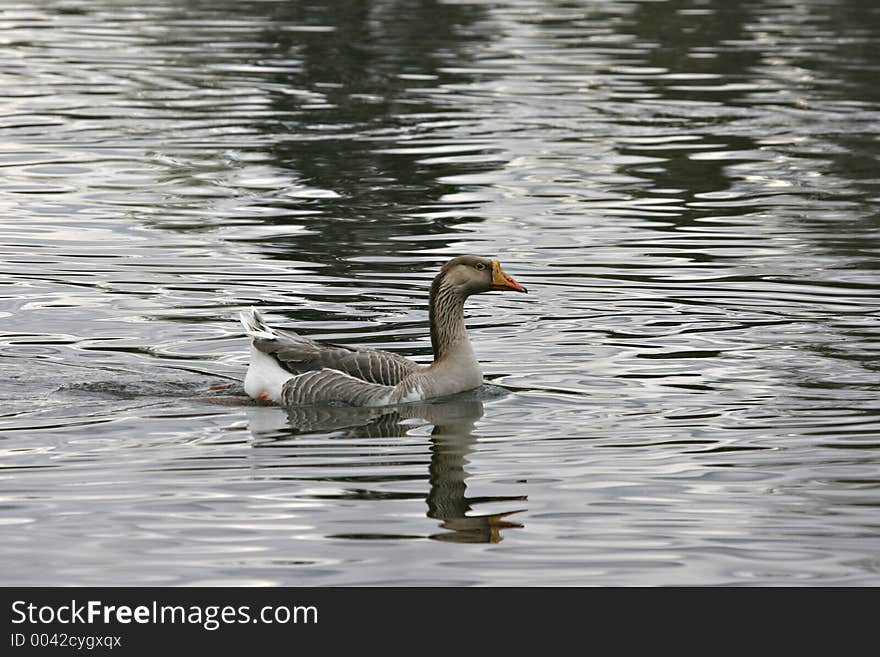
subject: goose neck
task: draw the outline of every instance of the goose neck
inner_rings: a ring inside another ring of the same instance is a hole
[[[441,280],[435,281],[431,289],[429,314],[430,320],[431,340],[435,363],[452,356],[458,349],[470,347],[464,320],[464,305],[465,299],[458,294],[449,286],[445,286]]]

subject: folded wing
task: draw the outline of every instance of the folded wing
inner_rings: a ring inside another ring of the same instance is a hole
[[[321,369],[306,372],[295,376],[285,383],[281,392],[281,403],[286,406],[299,406],[326,403],[338,403],[366,407],[388,405],[399,401],[398,387],[367,382],[334,369]]]
[[[420,366],[414,362],[394,353],[365,348],[355,348],[326,343],[320,343],[294,334],[275,330],[278,336],[274,339],[255,339],[254,344],[257,349],[275,357],[281,366],[292,374],[296,375],[316,370],[331,369],[344,373],[366,382],[388,386],[395,386],[406,377],[420,370]]]

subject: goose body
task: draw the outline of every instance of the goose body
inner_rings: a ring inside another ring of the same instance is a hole
[[[434,361],[426,367],[392,352],[319,342],[269,326],[255,309],[242,311],[241,321],[251,341],[250,361],[245,380],[245,391],[251,398],[292,406],[335,402],[357,406],[386,406],[425,400],[453,394],[478,387],[482,382],[482,374],[466,331],[463,312],[464,304],[469,295],[496,290],[527,291],[502,270],[498,261],[472,256],[461,256],[447,262],[432,282],[430,297],[430,325]]]

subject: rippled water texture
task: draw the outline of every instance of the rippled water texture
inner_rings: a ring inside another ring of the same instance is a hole
[[[880,8],[868,1],[373,2],[15,0],[0,5],[0,527],[2,584],[575,585],[749,584],[880,585],[880,296],[878,292],[880,171]],[[530,295],[484,295],[469,302],[469,326],[488,384],[456,399],[383,411],[259,407],[241,396],[247,344],[235,316],[242,307],[260,305],[272,320],[315,338],[376,346],[428,360],[427,285],[442,261],[465,252],[497,257]]]

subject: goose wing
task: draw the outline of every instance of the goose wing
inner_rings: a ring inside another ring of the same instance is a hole
[[[325,369],[332,369],[369,383],[393,387],[408,376],[423,369],[420,365],[395,353],[369,348],[357,348],[311,340],[295,333],[276,329],[268,326],[256,310],[242,312],[242,321],[256,349],[271,356],[286,370],[294,375]]]
[[[359,407],[384,406],[399,403],[406,383],[396,386],[389,386],[368,382],[337,370],[325,368],[306,372],[293,377],[284,384],[281,393],[281,403],[286,406],[300,406],[327,403],[341,403]]]
[[[394,386],[407,376],[421,369],[419,365],[399,355],[387,351],[365,348],[355,348],[332,344],[322,343],[289,334],[274,341],[255,340],[255,344],[257,348],[274,356],[285,369],[295,375],[321,369],[334,369],[366,382],[389,386]]]

